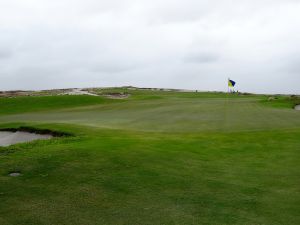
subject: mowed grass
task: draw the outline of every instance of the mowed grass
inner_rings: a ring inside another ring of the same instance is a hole
[[[18,104],[23,104],[20,98],[6,99],[9,104],[1,104],[0,127],[17,127],[23,125],[73,133],[75,136],[12,146],[0,149],[0,225],[25,224],[120,225],[149,225],[238,224],[242,225],[283,224],[300,224],[300,112],[287,107],[276,107],[265,100],[265,96],[229,96],[219,93],[186,93],[151,91],[132,91],[130,99],[121,100],[111,100],[88,96],[65,96],[39,97],[40,101],[34,101],[27,105],[26,110]],[[22,177],[8,177],[10,171],[21,171]],[[56,103],[54,107],[48,104],[44,97]],[[15,103],[17,109],[12,108]]]

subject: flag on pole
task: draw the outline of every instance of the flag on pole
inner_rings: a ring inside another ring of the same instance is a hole
[[[228,79],[228,86],[230,87],[234,87],[236,83],[235,81]]]

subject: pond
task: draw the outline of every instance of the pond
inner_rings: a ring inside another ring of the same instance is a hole
[[[24,143],[36,140],[40,140],[51,139],[53,136],[49,134],[39,134],[21,131],[12,132],[10,131],[0,131],[0,146],[4,147],[19,143]]]

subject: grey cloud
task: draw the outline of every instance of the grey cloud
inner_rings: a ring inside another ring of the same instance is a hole
[[[118,73],[127,72],[136,69],[137,67],[133,65],[125,65],[120,64],[117,62],[113,63],[111,62],[109,63],[104,63],[106,64],[100,63],[94,63],[96,64],[92,66],[91,69],[92,72],[111,73]]]
[[[285,57],[280,61],[283,62],[279,65],[281,65],[281,72],[287,71],[288,72],[293,75],[296,75],[300,77],[300,57],[299,53],[294,53],[296,54],[292,54]]]
[[[184,61],[190,63],[210,63],[217,62],[219,60],[219,56],[215,54],[209,53],[193,53],[189,55],[187,55],[184,59]]]
[[[291,65],[288,65],[287,71],[291,72],[293,74],[298,74],[296,75],[300,77],[300,59],[299,61],[295,61],[291,63],[289,64]]]
[[[13,52],[7,49],[1,49],[0,47],[0,59],[5,59],[9,58],[13,56]]]
[[[151,1],[141,0],[92,0],[30,1],[16,0],[5,2],[0,8],[0,89],[43,89],[75,86],[80,87],[103,85],[111,86],[118,85],[128,85],[202,89],[207,90],[226,90],[226,80],[228,76],[238,81],[238,88],[242,91],[282,93],[300,93],[299,80],[299,59],[297,54],[300,50],[299,38],[300,32],[299,21],[300,2],[295,0],[284,1],[280,0],[246,0],[236,1],[208,0],[155,0]],[[287,85],[280,85],[284,81]]]

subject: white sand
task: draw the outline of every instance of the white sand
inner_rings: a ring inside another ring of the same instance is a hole
[[[8,146],[13,144],[29,142],[34,140],[49,139],[53,137],[52,135],[45,135],[37,134],[26,132],[22,132],[20,131],[16,132],[0,131],[0,146]]]
[[[72,89],[72,91],[64,93],[66,95],[87,95],[94,96],[98,96],[98,95],[91,93],[87,91],[85,91],[81,89]]]
[[[9,174],[9,176],[14,177],[15,177],[21,176],[21,173],[17,172],[13,172]]]
[[[296,105],[298,106],[295,106],[295,110],[300,110],[300,105]]]

